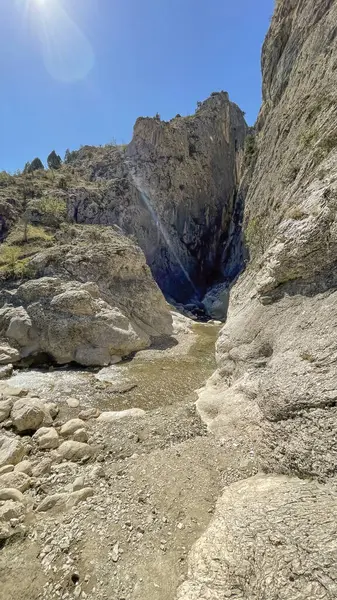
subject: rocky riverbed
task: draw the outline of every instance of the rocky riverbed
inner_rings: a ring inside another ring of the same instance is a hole
[[[238,446],[229,454],[223,441],[209,436],[196,411],[194,390],[201,386],[215,368],[214,345],[219,329],[217,324],[198,324],[176,314],[174,319],[175,335],[169,347],[159,341],[154,349],[138,353],[132,360],[100,370],[67,369],[15,371],[11,378],[1,382],[2,406],[8,406],[9,414],[1,423],[0,474],[0,515],[2,546],[0,557],[1,600],[19,600],[87,598],[93,600],[174,599],[178,585],[186,578],[188,552],[211,520],[215,504],[223,485],[256,472],[251,448]],[[46,411],[40,424],[39,409]]]

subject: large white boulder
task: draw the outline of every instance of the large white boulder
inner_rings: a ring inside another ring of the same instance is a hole
[[[29,398],[20,398],[14,404],[11,413],[11,417],[13,425],[18,432],[35,431],[39,428],[46,416],[44,405],[40,400]]]
[[[57,432],[55,428],[51,427],[40,427],[36,432],[33,437],[34,440],[37,441],[38,445],[41,450],[50,449],[55,449],[60,445],[60,440]]]
[[[21,461],[26,454],[26,447],[19,438],[12,438],[5,435],[0,435],[0,467],[7,465],[15,465]]]

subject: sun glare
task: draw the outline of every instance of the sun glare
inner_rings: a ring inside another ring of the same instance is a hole
[[[50,75],[55,79],[67,83],[75,82],[85,79],[94,66],[95,60],[93,49],[87,37],[67,11],[61,0],[17,0],[20,4],[24,3],[26,10],[24,11],[25,17],[31,21],[34,33],[40,43],[41,55],[45,66]]]

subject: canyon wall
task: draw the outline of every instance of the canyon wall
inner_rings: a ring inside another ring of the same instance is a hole
[[[262,54],[263,82],[263,103],[253,137],[248,140],[242,188],[246,193],[245,232],[250,258],[245,271],[232,291],[228,318],[217,343],[217,371],[199,395],[198,410],[210,429],[222,442],[228,452],[236,452],[237,446],[247,448],[247,459],[255,462],[258,474],[249,480],[228,486],[219,502],[213,524],[196,546],[190,558],[189,578],[180,589],[179,600],[194,600],[204,598],[311,598],[334,598],[337,594],[337,578],[334,566],[337,552],[333,514],[336,510],[337,412],[336,328],[337,324],[336,262],[337,220],[337,0],[278,0]]]
[[[76,171],[101,187],[97,189],[73,189],[70,194],[69,217],[79,223],[111,224],[118,225],[124,233],[133,237],[143,250],[154,277],[165,294],[177,301],[201,300],[208,287],[220,282],[232,280],[241,269],[242,254],[233,254],[232,249],[238,246],[232,242],[239,234],[241,206],[237,196],[240,169],[247,128],[242,111],[229,100],[227,92],[216,93],[199,105],[195,115],[186,117],[177,116],[169,122],[161,121],[159,117],[138,119],[135,125],[133,139],[126,148],[113,147],[104,154],[100,149],[82,148],[70,163]]]

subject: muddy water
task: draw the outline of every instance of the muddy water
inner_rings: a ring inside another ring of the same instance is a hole
[[[133,359],[102,370],[90,371],[83,369],[27,370],[16,371],[8,382],[12,385],[25,387],[36,392],[40,396],[56,402],[60,402],[70,396],[78,398],[82,407],[96,406],[103,410],[121,410],[132,407],[137,407],[149,410],[165,405],[181,401],[200,387],[215,369],[215,343],[219,330],[219,326],[210,324],[194,324],[191,333],[182,334],[175,339],[170,347],[140,352]]]

